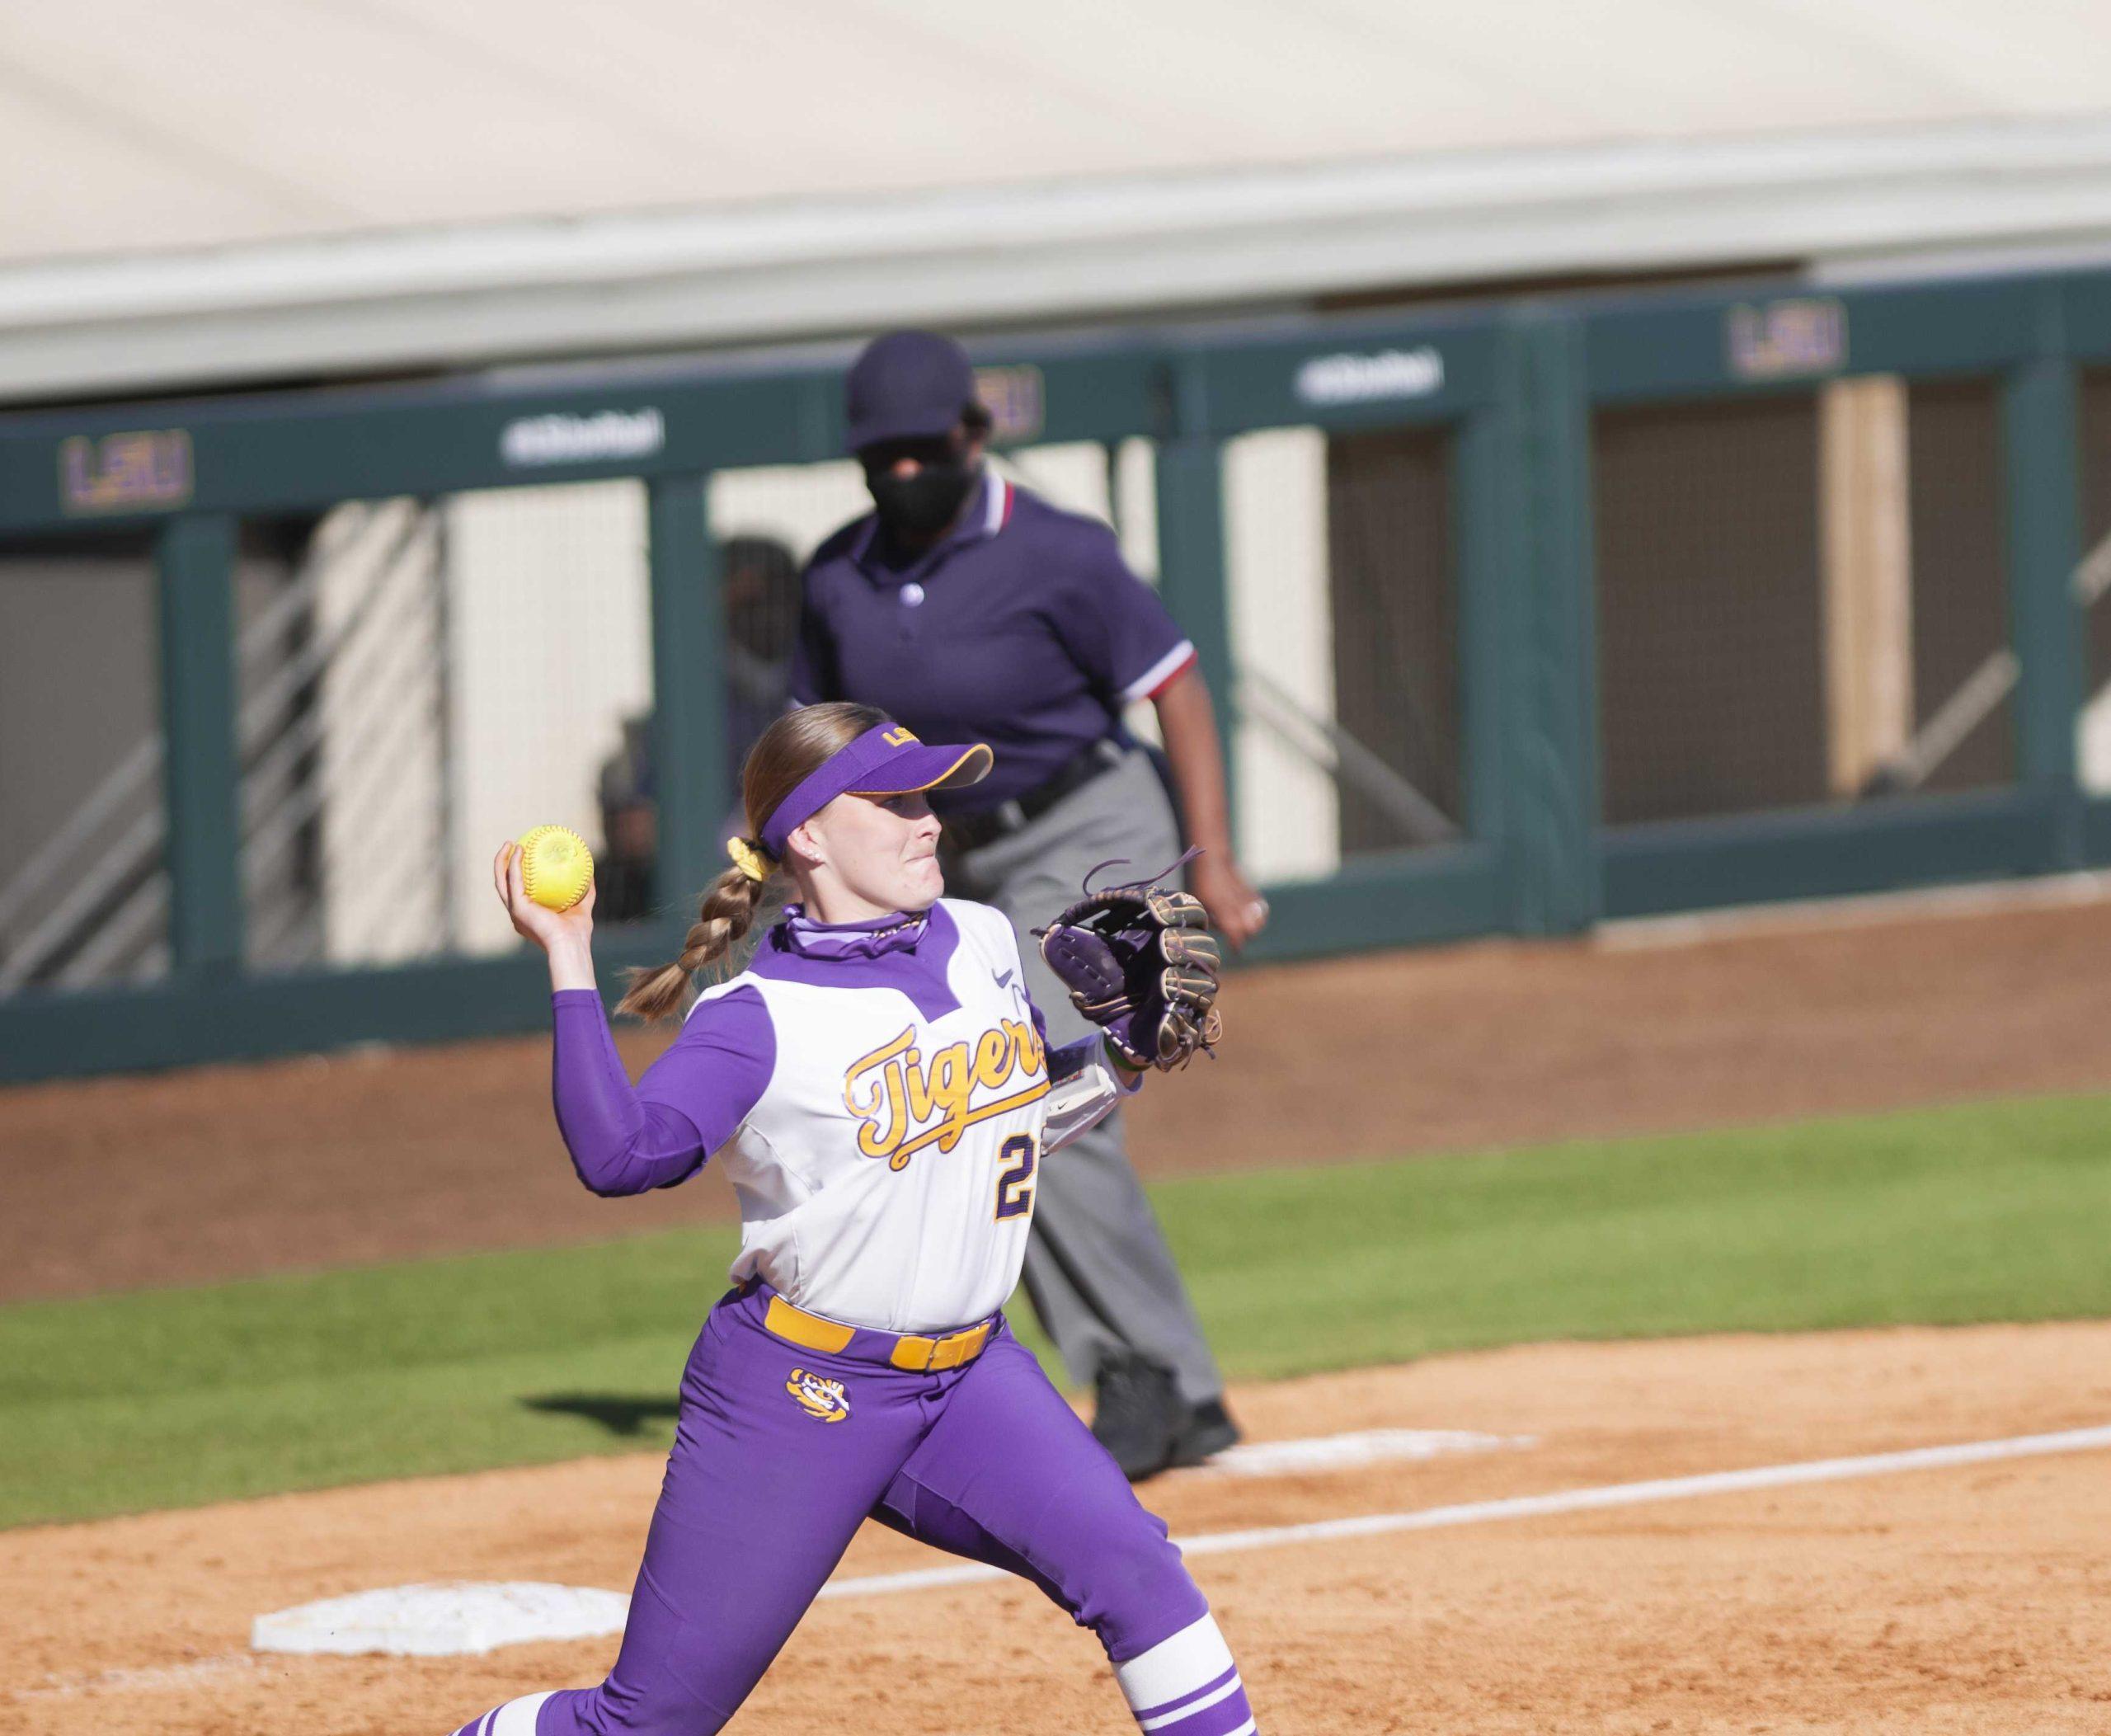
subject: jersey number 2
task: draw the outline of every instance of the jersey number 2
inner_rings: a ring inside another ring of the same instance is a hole
[[[1038,1150],[1037,1141],[1033,1135],[1020,1134],[1006,1138],[999,1151],[1003,1165],[998,1179],[994,1216],[998,1221],[1027,1214],[1032,1211]]]

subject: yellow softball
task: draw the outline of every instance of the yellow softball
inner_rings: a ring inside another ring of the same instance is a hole
[[[593,878],[594,862],[587,844],[575,832],[562,826],[542,825],[531,829],[520,838],[522,882],[526,893],[534,901],[557,912],[570,909],[583,897]]]

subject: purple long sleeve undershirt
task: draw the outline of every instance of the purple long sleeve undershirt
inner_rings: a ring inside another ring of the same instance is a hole
[[[599,994],[591,989],[553,992],[552,1096],[558,1124],[580,1179],[591,1192],[606,1197],[632,1194],[678,1183],[695,1173],[745,1119],[767,1087],[775,1061],[774,1032],[759,993],[744,986],[698,1008],[673,1044],[632,1086],[619,1056]]]

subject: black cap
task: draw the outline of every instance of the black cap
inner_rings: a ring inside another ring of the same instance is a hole
[[[850,369],[846,383],[847,447],[853,453],[883,441],[940,437],[951,432],[975,400],[974,372],[964,350],[952,340],[934,333],[905,329],[885,334],[870,342]]]

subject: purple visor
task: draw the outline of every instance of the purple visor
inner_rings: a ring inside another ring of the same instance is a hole
[[[790,833],[842,794],[891,795],[967,786],[980,781],[990,769],[994,756],[988,746],[926,746],[903,725],[887,723],[867,731],[834,754],[786,796],[761,830],[760,841],[771,859],[783,859]]]

